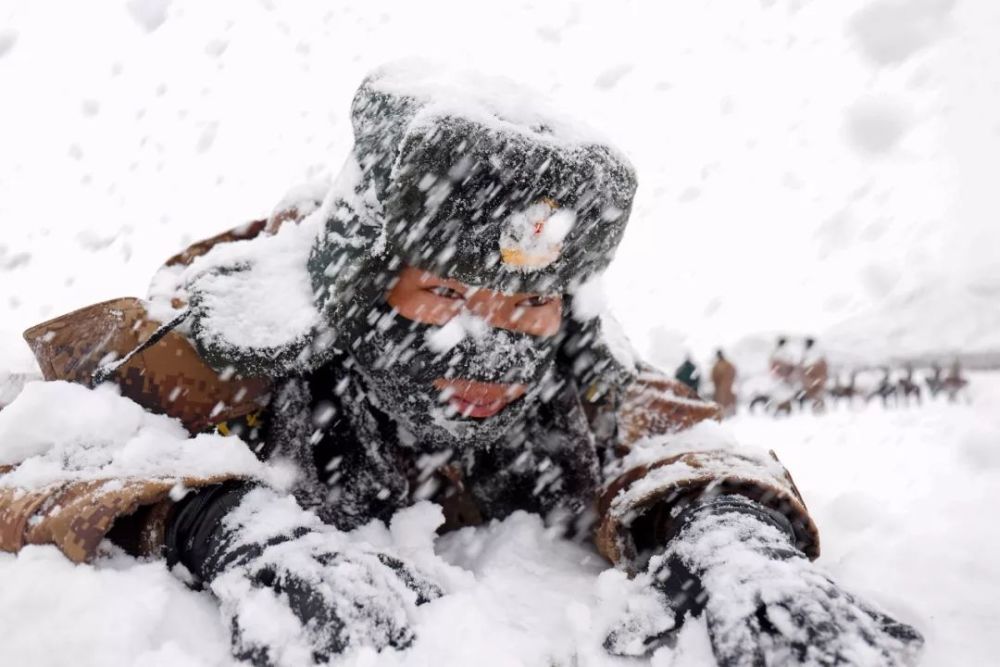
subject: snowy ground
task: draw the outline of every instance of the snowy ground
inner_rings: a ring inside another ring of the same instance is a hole
[[[669,367],[686,347],[703,360],[719,344],[766,354],[774,332],[817,333],[823,342],[875,363],[892,353],[989,351],[1000,348],[1000,274],[996,267],[1000,112],[1000,4],[992,0],[881,0],[655,3],[566,0],[471,5],[461,0],[374,0],[339,4],[178,0],[74,1],[0,0],[0,401],[9,389],[3,373],[36,370],[19,332],[40,321],[102,299],[143,294],[155,267],[186,244],[267,213],[289,187],[307,179],[332,176],[350,146],[349,100],[364,73],[392,58],[419,55],[461,62],[533,85],[611,136],[635,162],[641,179],[634,217],[608,281],[609,300],[643,354]],[[742,417],[732,423],[742,441],[775,449],[794,474],[823,532],[825,564],[847,585],[867,594],[926,632],[928,665],[990,665],[1000,626],[1000,526],[991,513],[1000,497],[1000,375],[975,376],[972,404],[889,411],[874,408],[778,420]],[[358,656],[357,664],[572,664],[603,664],[599,626],[620,595],[621,583],[585,548],[551,542],[535,520],[521,515],[492,528],[453,535],[439,543],[440,567],[457,591],[425,608],[420,641],[407,656]],[[51,549],[32,548],[17,557],[0,554],[0,665],[227,665],[226,633],[208,596],[190,592],[157,563],[139,564],[124,558],[74,568]],[[657,655],[657,664],[705,664],[705,634],[693,625],[676,656]],[[427,517],[410,517],[415,536]]]
[[[907,409],[843,408],[822,416],[801,415],[781,420],[742,416],[731,423],[742,442],[774,449],[792,471],[822,531],[822,562],[845,586],[861,592],[922,630],[928,639],[924,665],[982,665],[995,660],[995,638],[1000,632],[1000,564],[992,557],[1000,546],[1000,525],[990,513],[1000,500],[1000,415],[986,408],[1000,401],[1000,375],[974,376],[969,403],[953,405],[942,402]],[[429,505],[402,515],[392,534],[380,527],[363,528],[364,538],[379,543],[395,543],[448,584],[451,594],[422,608],[418,643],[406,654],[355,655],[345,662],[358,665],[616,665],[599,647],[607,619],[626,592],[622,575],[609,570],[591,549],[549,538],[535,517],[520,514],[484,529],[463,531],[437,540],[435,558],[426,549],[434,516]],[[159,563],[138,563],[124,556],[73,567],[52,548],[29,548],[17,557],[0,553],[0,664],[41,666],[228,665],[227,636],[210,596],[189,591]],[[673,654],[666,648],[653,657],[652,665],[693,666],[711,664],[705,629],[694,623],[686,629]]]

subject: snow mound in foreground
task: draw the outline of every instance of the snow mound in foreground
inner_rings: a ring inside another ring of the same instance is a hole
[[[996,600],[1000,598],[1000,567],[991,556],[1000,548],[1000,526],[982,511],[997,504],[1000,485],[1000,419],[992,408],[1000,398],[1000,375],[972,375],[972,405],[936,402],[906,409],[837,409],[823,416],[799,415],[784,420],[742,416],[731,423],[740,442],[774,450],[790,469],[823,533],[824,553],[819,562],[847,589],[877,604],[923,632],[928,641],[921,666],[991,664],[995,656]],[[691,667],[713,664],[704,624],[687,623],[675,648],[662,648],[648,661],[611,658],[600,645],[617,611],[639,596],[622,573],[612,570],[589,545],[569,542],[549,534],[538,517],[521,513],[490,525],[435,537],[439,511],[423,503],[398,514],[389,527],[372,523],[344,537],[400,553],[444,586],[447,595],[419,608],[416,643],[406,652],[363,652],[344,657],[338,664],[372,667],[473,664],[489,667],[515,665],[644,665]],[[211,595],[190,591],[159,562],[143,563],[119,554],[89,565],[73,566],[52,547],[29,547],[17,556],[0,553],[0,626],[5,632],[0,647],[0,665],[103,667],[122,665],[236,665],[228,655],[228,633]],[[72,413],[85,409],[79,400],[88,390],[50,395]],[[148,417],[137,416],[140,422],[113,428],[129,441]],[[91,422],[78,415],[79,423],[98,434],[101,415],[95,411]],[[108,390],[97,390],[98,401],[124,401]],[[17,408],[22,410],[45,397],[38,395]],[[56,425],[36,424],[39,433]]]
[[[147,412],[141,406],[120,395],[115,387],[103,385],[95,389],[61,381],[28,383],[18,397],[0,413],[0,465],[21,464],[12,472],[0,477],[0,485],[33,488],[70,480],[123,479],[128,478],[240,476],[260,478],[279,483],[279,473],[261,463],[241,440],[212,434],[199,434],[192,439],[177,420]]]
[[[484,528],[463,530],[434,540],[441,511],[426,502],[397,514],[391,525],[370,524],[348,535],[349,540],[397,551],[445,586],[447,595],[419,608],[416,643],[405,652],[362,650],[342,657],[336,664],[371,667],[425,666],[473,664],[491,667],[518,665],[634,665],[643,663],[607,656],[601,644],[613,617],[636,593],[623,573],[609,569],[605,561],[590,548],[562,540],[549,533],[537,516],[520,513]],[[90,565],[72,566],[53,547],[28,547],[17,556],[0,553],[0,627],[15,629],[0,645],[0,663],[35,667],[145,665],[227,666],[240,664],[229,657],[229,635],[213,599],[208,594],[190,591],[159,562],[139,563],[119,553]],[[684,628],[675,653],[662,649],[656,660],[681,667],[710,664],[711,653],[703,624],[694,622]]]

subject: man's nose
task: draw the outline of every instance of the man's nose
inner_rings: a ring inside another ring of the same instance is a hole
[[[467,298],[466,307],[469,312],[483,320],[492,327],[508,329],[512,329],[514,325],[510,310],[502,296],[484,291],[479,291]]]

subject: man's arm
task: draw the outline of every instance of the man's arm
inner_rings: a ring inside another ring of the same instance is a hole
[[[793,527],[797,546],[812,559],[819,555],[819,533],[791,476],[774,455],[734,446],[717,428],[700,429],[697,435],[669,438],[688,431],[698,424],[710,424],[720,419],[720,406],[697,397],[689,388],[650,367],[617,364],[613,382],[606,383],[598,396],[584,391],[583,400],[592,424],[601,429],[598,436],[611,460],[605,462],[605,484],[598,503],[598,527],[595,537],[599,550],[613,563],[630,571],[639,552],[664,545],[664,536],[670,531],[671,520],[680,509],[707,492],[742,495],[783,514]],[[656,447],[653,438],[666,439],[669,445]]]
[[[789,473],[771,452],[769,457],[735,446],[713,421],[708,404],[672,386],[667,378],[640,374],[625,388],[617,413],[619,426],[618,458],[605,467],[609,473],[599,505],[597,545],[607,558],[644,584],[645,596],[613,627],[604,644],[611,653],[642,656],[675,636],[687,616],[705,615],[715,658],[726,667],[747,664],[866,664],[905,665],[915,661],[924,640],[915,629],[897,621],[839,587],[826,573],[812,562],[819,554],[818,532]]]
[[[170,494],[180,480],[189,490],[219,483],[223,479],[217,478],[151,479],[74,481],[50,485],[36,489],[0,486],[0,551],[16,552],[27,545],[52,544],[74,563],[88,562],[95,556],[102,541],[107,537],[131,553],[139,556],[158,555],[163,543],[167,514],[172,504]],[[0,476],[14,470],[14,466],[0,467]]]

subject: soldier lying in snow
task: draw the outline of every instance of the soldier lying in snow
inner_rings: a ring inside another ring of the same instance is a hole
[[[239,434],[261,459],[293,461],[299,472],[293,496],[300,507],[276,522],[270,512],[291,502],[286,495],[243,477],[184,478],[189,494],[179,498],[173,477],[121,479],[117,484],[65,483],[32,490],[0,486],[0,548],[13,552],[27,544],[52,543],[77,562],[91,558],[105,537],[134,552],[182,564],[217,596],[233,632],[234,653],[259,665],[317,663],[358,645],[404,648],[414,640],[411,610],[448,592],[396,555],[346,542],[341,533],[426,498],[441,505],[447,530],[504,517],[519,509],[538,513],[573,537],[592,536],[602,555],[648,584],[649,599],[610,630],[604,645],[614,654],[641,655],[670,639],[688,615],[705,614],[719,664],[846,663],[900,664],[912,658],[922,641],[917,633],[845,593],[811,562],[819,554],[818,534],[796,487],[776,459],[711,439],[715,429],[693,425],[718,418],[718,407],[610,348],[586,288],[606,268],[625,229],[636,185],[633,169],[621,155],[510,85],[396,68],[366,78],[353,101],[355,147],[340,178],[322,202],[300,195],[271,218],[192,246],[160,272],[153,302],[121,299],[70,314],[26,332],[47,379],[118,382],[123,394],[152,410],[179,418],[192,434],[208,430]],[[280,639],[244,605],[252,591],[268,591],[276,614],[298,625]]]

